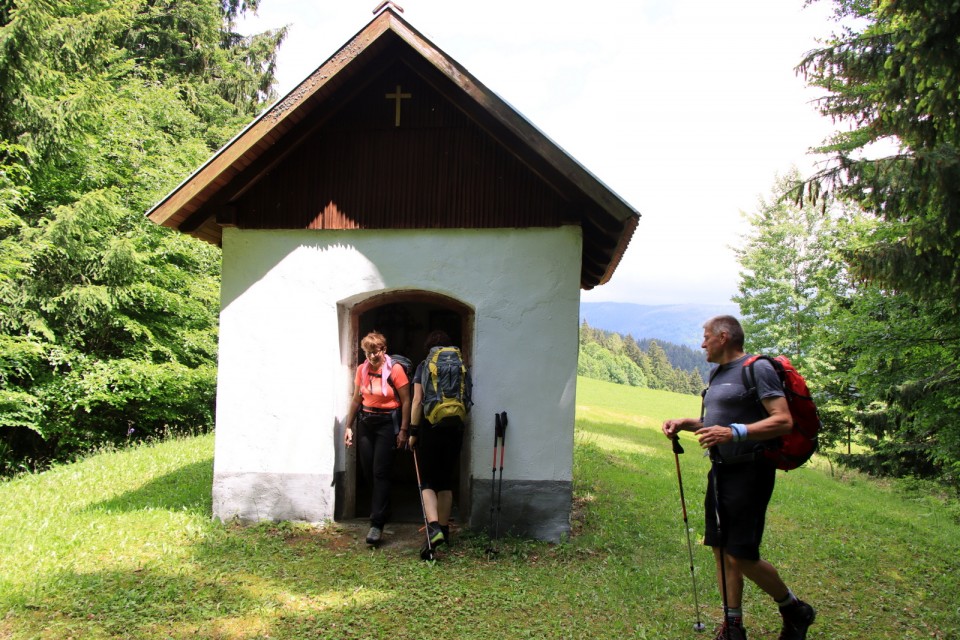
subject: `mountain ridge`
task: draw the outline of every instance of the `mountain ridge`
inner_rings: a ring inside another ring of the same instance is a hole
[[[580,323],[586,321],[591,327],[631,336],[636,339],[654,339],[698,349],[702,342],[703,322],[713,316],[726,314],[739,316],[739,306],[733,303],[723,304],[694,304],[648,305],[618,302],[580,302]]]

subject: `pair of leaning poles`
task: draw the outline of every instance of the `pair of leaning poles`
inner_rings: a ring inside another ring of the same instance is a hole
[[[498,554],[497,543],[499,539],[499,531],[502,497],[502,485],[505,445],[505,434],[508,422],[506,411],[495,414],[495,435],[493,453],[490,507],[490,527],[488,531],[490,538],[490,545],[485,552],[490,556]],[[496,482],[498,442],[499,442],[500,464],[500,470],[499,483]],[[494,520],[495,509],[497,518]],[[496,502],[494,500],[496,488]]]

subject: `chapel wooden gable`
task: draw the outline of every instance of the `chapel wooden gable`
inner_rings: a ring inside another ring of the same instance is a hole
[[[283,160],[232,202],[236,227],[249,228],[375,229],[545,227],[579,221],[573,205],[435,88],[428,78],[430,69],[412,56],[393,57],[388,49],[369,65],[383,70],[366,78],[338,110],[316,109],[288,135],[296,141],[296,148],[287,152]]]
[[[626,248],[640,215],[459,65],[422,36],[389,7],[281,101],[276,103],[147,214],[155,221],[219,245],[222,226],[250,229],[398,229],[551,227],[566,224],[581,224],[584,240],[581,287],[589,289],[608,280]]]

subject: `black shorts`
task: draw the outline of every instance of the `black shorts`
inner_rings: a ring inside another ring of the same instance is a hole
[[[417,447],[420,457],[422,487],[432,489],[436,492],[453,490],[453,483],[459,463],[465,424],[458,418],[448,418],[435,425],[424,422],[420,428],[420,436]]]
[[[704,544],[713,547],[722,547],[731,556],[755,561],[761,559],[759,551],[764,529],[766,512],[775,484],[776,468],[767,462],[759,461],[732,465],[715,464],[709,475],[705,506],[705,529]],[[718,473],[719,479],[720,508],[719,513],[720,525],[718,530],[714,496],[714,469]]]

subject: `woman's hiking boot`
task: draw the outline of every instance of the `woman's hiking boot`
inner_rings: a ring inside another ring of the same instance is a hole
[[[366,539],[366,544],[373,546],[377,546],[381,542],[383,529],[381,527],[375,526],[371,526],[367,534]]]

